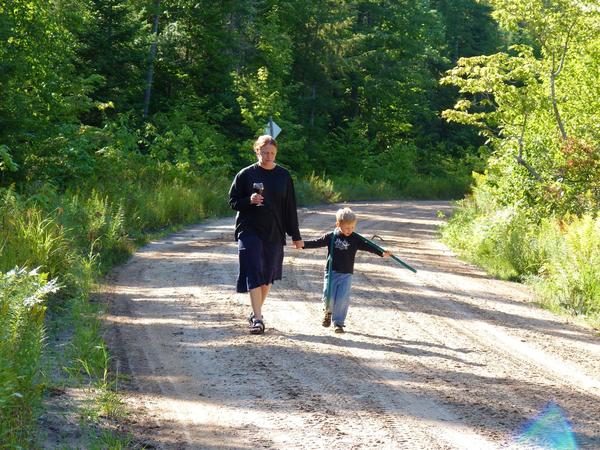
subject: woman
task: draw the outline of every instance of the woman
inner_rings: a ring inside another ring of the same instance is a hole
[[[238,243],[239,263],[239,273],[236,290],[241,293],[249,292],[253,313],[249,316],[251,334],[264,334],[265,327],[262,314],[262,308],[273,282],[282,278],[283,249],[287,234],[291,236],[295,247],[300,249],[304,246],[299,229],[295,193],[292,179],[288,171],[275,163],[278,148],[275,140],[270,135],[262,135],[253,143],[258,162],[243,169],[235,176],[229,192],[229,205],[237,211],[235,227],[235,238]]]

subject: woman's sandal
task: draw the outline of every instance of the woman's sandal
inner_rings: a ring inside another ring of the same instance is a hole
[[[259,319],[253,319],[252,326],[251,324],[250,330],[250,334],[263,334],[265,330],[265,327],[263,321]]]

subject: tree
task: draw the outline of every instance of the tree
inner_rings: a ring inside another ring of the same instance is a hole
[[[74,66],[76,39],[64,25],[77,20],[71,15],[67,15],[51,0],[32,2],[24,0],[16,0],[0,4],[0,94],[2,98],[0,105],[0,145],[4,145],[5,152],[10,152],[19,170],[5,179],[5,183],[22,179],[26,173],[32,157],[44,152],[37,144],[54,135],[63,123],[77,123],[79,114],[89,109],[91,105],[87,95],[94,80],[77,75]]]
[[[580,211],[585,208],[584,193],[592,187],[595,192],[596,202],[600,201],[597,182],[586,185],[575,182],[573,177],[566,178],[565,173],[573,173],[564,164],[596,166],[591,149],[598,148],[598,133],[594,132],[595,112],[589,106],[598,103],[587,95],[578,98],[567,94],[584,82],[589,91],[598,93],[598,81],[585,76],[588,69],[579,61],[589,59],[598,45],[598,32],[600,28],[600,10],[577,0],[549,2],[533,0],[527,2],[507,1],[493,1],[494,15],[504,27],[510,30],[521,28],[530,35],[537,48],[524,45],[513,46],[513,53],[500,53],[486,57],[465,58],[458,61],[457,67],[451,70],[442,82],[458,86],[464,97],[450,110],[445,110],[444,115],[448,120],[478,126],[489,139],[495,153],[488,166],[489,182],[494,184],[503,202],[512,203],[527,199],[529,206],[546,208],[545,214],[558,211]],[[521,172],[512,166],[516,163],[522,168]],[[568,155],[573,156],[568,163]]]
[[[146,47],[142,38],[146,25],[143,21],[141,12],[134,9],[129,0],[87,0],[88,9],[82,24],[74,30],[79,41],[77,70],[87,76],[99,75],[102,80],[89,95],[96,101],[104,104],[111,103],[114,112],[126,111],[130,109],[139,109],[143,90],[143,75],[145,71]],[[100,110],[95,109],[93,115],[84,118],[85,122],[97,125],[101,125],[102,117]]]

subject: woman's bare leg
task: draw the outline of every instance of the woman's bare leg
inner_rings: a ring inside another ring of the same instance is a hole
[[[251,304],[255,318],[262,320],[262,307],[267,297],[269,292],[272,285],[270,284],[260,286],[249,291],[250,296]]]
[[[266,285],[262,285],[261,287],[262,293],[262,303],[263,305],[269,293],[270,289],[272,285],[270,284]]]
[[[262,320],[262,304],[264,303],[264,299],[262,293],[262,286],[261,286],[252,289],[251,288],[249,292],[251,304],[254,316],[254,318]]]

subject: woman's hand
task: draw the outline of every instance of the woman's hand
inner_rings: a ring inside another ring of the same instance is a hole
[[[386,258],[394,255],[392,253],[388,251],[384,251],[383,253],[383,257]]]
[[[250,198],[250,203],[254,205],[262,205],[264,198],[263,196],[257,193],[253,193]]]
[[[304,248],[304,244],[303,240],[298,240],[300,241],[293,241],[293,245],[294,244],[296,249],[302,249]]]

